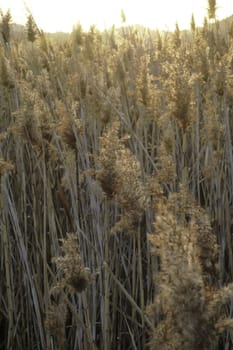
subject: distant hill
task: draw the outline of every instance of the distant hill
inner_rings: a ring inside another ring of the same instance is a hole
[[[232,15],[216,23],[219,25],[221,32],[223,32],[224,34],[224,32],[228,33],[230,29],[233,24],[233,15]]]
[[[15,39],[20,39],[18,40],[26,38],[25,26],[20,24],[12,23],[11,25],[11,29],[12,37]]]
[[[27,35],[26,33],[26,29],[25,25],[18,24],[16,23],[12,23],[11,25],[11,29],[12,37],[17,40],[21,40],[26,39]],[[54,33],[46,33],[46,34],[48,37],[49,38],[56,41],[56,42],[60,41],[64,41],[68,38],[69,34],[70,33],[60,32],[56,32]]]
[[[14,23],[11,26],[12,36],[18,40],[22,39],[26,39],[26,32],[25,27],[26,26]],[[233,24],[233,15],[230,16],[215,23],[217,24],[213,23],[213,26],[218,25],[221,32],[224,34],[229,32],[230,28]],[[46,33],[47,36],[51,39],[57,41],[64,41],[68,38],[69,34],[70,33],[60,32],[57,32],[53,33]],[[141,31],[145,30],[149,30],[148,28],[144,27],[141,25],[137,25],[133,26],[135,27]],[[180,31],[184,34],[187,35],[189,34],[189,29],[188,29]],[[155,30],[151,30],[152,32]]]

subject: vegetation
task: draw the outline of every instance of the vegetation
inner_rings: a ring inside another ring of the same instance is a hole
[[[233,224],[233,45],[232,22],[216,23],[216,1],[209,1],[208,17],[201,28],[197,27],[192,15],[190,32],[181,32],[177,23],[174,33],[162,33],[139,27],[127,27],[125,15],[122,10],[123,28],[100,32],[94,25],[85,33],[79,23],[70,35],[50,37],[38,28],[30,15],[24,33],[11,25],[11,13],[2,14],[0,61],[0,258],[1,273],[0,294],[0,349],[102,349],[203,350],[232,348],[233,259],[232,240]]]

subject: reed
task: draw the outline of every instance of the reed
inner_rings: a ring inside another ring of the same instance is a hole
[[[32,43],[26,33],[15,33],[5,22],[0,43],[0,210],[0,260],[1,272],[0,295],[0,349],[114,349],[225,349],[232,347],[232,282],[233,274],[232,239],[232,195],[233,173],[232,144],[233,127],[232,62],[233,43],[230,24],[225,23],[224,30],[214,25],[206,25],[201,29],[195,28],[190,36],[182,33],[177,26],[175,34],[164,34],[135,27],[113,28],[100,33],[94,26],[87,33],[78,25],[70,36],[53,38],[39,30]]]

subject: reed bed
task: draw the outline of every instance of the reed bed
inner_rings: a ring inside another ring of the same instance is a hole
[[[30,28],[36,35],[19,35],[13,31],[2,37],[0,56],[0,202],[1,213],[0,258],[1,273],[0,294],[0,349],[101,349],[106,350],[175,349],[230,349],[232,345],[232,300],[233,292],[232,217],[233,159],[232,152],[233,118],[233,37],[229,26],[209,25],[186,34],[179,32],[178,25],[175,32],[166,34],[135,27],[113,28],[101,33],[94,26],[86,33],[79,24],[67,38],[50,38],[36,27],[30,18]]]

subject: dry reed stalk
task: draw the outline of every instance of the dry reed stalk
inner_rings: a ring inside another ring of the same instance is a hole
[[[110,295],[109,297],[110,291],[110,286],[109,279],[110,277],[109,272],[107,268],[105,268],[104,271],[104,326],[104,347],[103,345],[104,350],[105,350],[109,349],[110,345]],[[103,237],[104,241],[104,261],[105,261],[109,264],[110,257],[109,246],[109,233],[108,229],[109,227],[109,223],[107,203],[106,204],[106,212],[104,225],[105,229],[105,232]]]
[[[89,309],[87,299],[85,294],[82,295],[82,300],[84,315],[84,320],[86,339],[86,344],[84,344],[84,348],[86,348],[92,350],[97,350],[97,348],[93,340],[93,338],[91,328],[91,324],[89,314]]]
[[[12,346],[12,344],[14,329],[14,307],[13,292],[12,285],[10,267],[11,269],[11,261],[12,257],[10,255],[11,250],[10,247],[9,237],[7,231],[6,216],[5,207],[6,205],[4,195],[6,183],[5,175],[1,174],[0,177],[1,182],[0,199],[1,221],[2,243],[2,250],[4,258],[4,266],[6,278],[6,284],[5,289],[6,287],[7,301],[6,299],[7,305],[7,347],[9,350]],[[4,172],[8,170],[5,167]],[[3,170],[0,171],[3,172]]]
[[[36,321],[38,325],[38,330],[39,332],[38,337],[40,342],[45,346],[45,341],[42,321],[41,312],[39,305],[39,301],[35,283],[33,279],[33,274],[30,267],[30,263],[23,236],[19,223],[14,200],[12,189],[9,183],[8,183],[4,190],[6,198],[6,207],[8,211],[9,219],[11,223],[13,232],[20,258],[20,261],[23,267],[25,275],[25,284],[27,284],[30,289],[30,301],[34,306],[34,312]]]
[[[138,250],[137,255],[138,271],[139,285],[140,305],[141,310],[145,310],[145,303],[144,286],[144,282],[142,264],[142,260],[141,241],[141,237],[140,226],[139,226],[136,238],[137,242],[137,246]],[[146,344],[146,337],[144,331],[142,334],[142,338],[141,342],[142,344],[142,348],[145,348]],[[141,321],[142,329],[145,329],[145,323],[144,314],[143,312]]]

